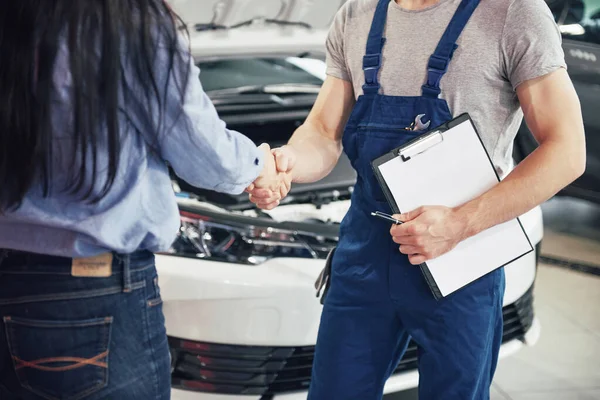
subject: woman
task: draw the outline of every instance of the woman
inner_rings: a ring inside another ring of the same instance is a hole
[[[170,362],[153,253],[169,249],[180,224],[167,165],[191,185],[229,193],[240,193],[255,180],[275,189],[279,183],[269,146],[256,147],[249,139],[224,127],[197,79],[199,73],[179,32],[182,24],[162,0],[23,0],[4,2],[0,16],[0,307],[0,399],[169,399],[170,387]]]

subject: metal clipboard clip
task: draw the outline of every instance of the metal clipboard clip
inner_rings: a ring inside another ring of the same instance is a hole
[[[437,130],[425,135],[421,138],[417,139],[414,143],[410,144],[403,148],[398,150],[397,155],[401,157],[404,162],[408,161],[413,157],[422,153],[439,144],[443,142],[443,133],[441,130]]]

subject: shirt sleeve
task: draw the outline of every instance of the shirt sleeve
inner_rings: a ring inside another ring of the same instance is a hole
[[[326,74],[333,77],[348,81],[352,81],[347,67],[344,49],[344,38],[347,10],[347,2],[338,12],[335,17],[327,38],[326,45],[326,59],[327,67]]]
[[[166,98],[175,104],[173,107],[167,106],[167,111],[170,115],[172,123],[160,141],[161,156],[170,164],[176,174],[188,183],[194,186],[231,194],[240,194],[259,176],[263,167],[263,152],[247,137],[238,132],[226,128],[226,124],[219,117],[215,108],[210,99],[203,89],[199,79],[200,69],[192,62],[184,101],[182,106],[179,92],[173,84],[168,90],[175,92]]]
[[[562,46],[561,34],[552,14],[544,0],[513,0],[509,7],[504,28],[501,45],[504,61],[504,65],[506,76],[514,89],[526,81],[544,76],[561,68],[566,68],[565,58]]]

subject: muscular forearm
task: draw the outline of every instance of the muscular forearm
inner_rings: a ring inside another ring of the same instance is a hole
[[[457,213],[465,221],[468,235],[474,235],[493,226],[518,217],[547,200],[573,181],[584,172],[586,154],[584,129],[580,105],[576,92],[565,70],[560,69],[553,73],[524,83],[516,89],[527,124],[540,143],[540,147],[522,162],[504,181],[485,194],[457,209]]]
[[[473,236],[487,229],[515,218],[527,212],[550,198],[581,175],[585,167],[585,146],[579,143],[556,141],[542,143],[539,148],[514,169],[506,179],[492,189],[481,196],[455,209],[458,216],[466,222],[467,236]]]
[[[322,134],[321,130],[323,129],[308,121],[293,134],[288,144],[293,150],[296,156],[295,166],[292,170],[292,176],[293,182],[300,183],[305,183],[318,181],[328,175],[333,169],[337,163],[342,151],[341,141],[329,138],[333,135]]]

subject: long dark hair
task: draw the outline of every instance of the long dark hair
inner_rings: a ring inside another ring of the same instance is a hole
[[[51,195],[53,176],[53,131],[51,122],[54,68],[61,45],[68,47],[71,82],[70,93],[72,106],[73,156],[66,188],[58,188],[80,196],[82,201],[97,202],[111,189],[117,175],[122,139],[119,114],[125,112],[122,102],[135,88],[140,89],[149,113],[153,113],[155,136],[161,133],[167,93],[166,86],[176,85],[183,103],[190,64],[188,49],[182,49],[181,31],[184,25],[163,0],[12,0],[3,2],[0,14],[0,214],[21,205],[24,198],[34,185],[41,184],[44,196]],[[92,189],[99,173],[97,160],[99,150],[108,151],[108,169],[101,174],[106,177],[99,190]],[[156,72],[155,60],[160,52],[167,52],[166,80],[157,78],[157,74],[165,75],[165,71]]]

